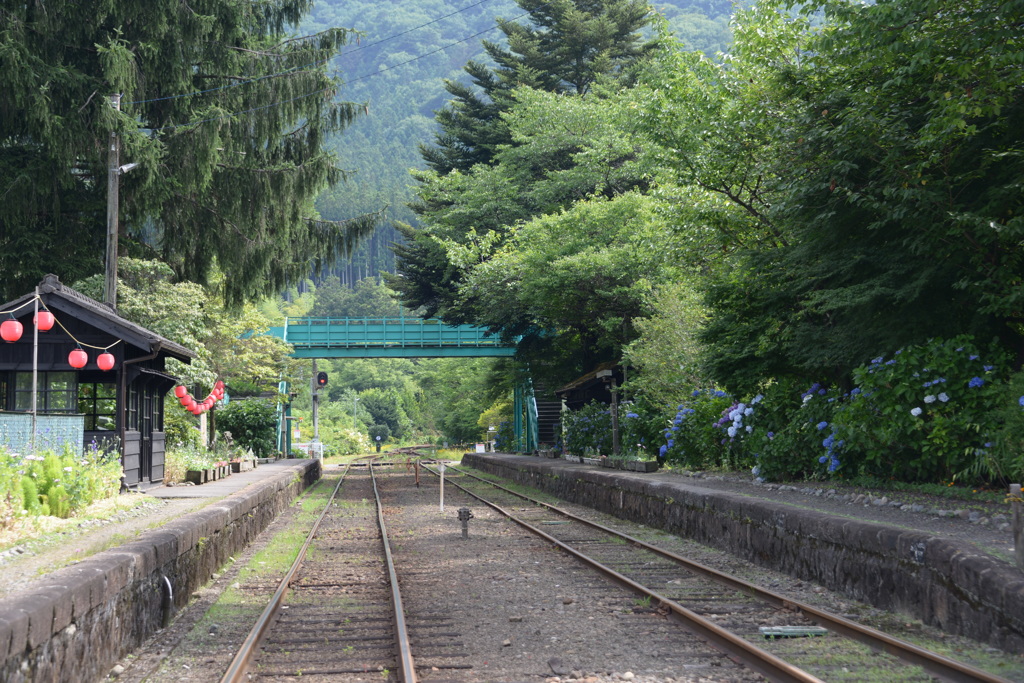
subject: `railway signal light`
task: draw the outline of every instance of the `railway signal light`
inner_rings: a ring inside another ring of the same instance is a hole
[[[323,387],[327,385],[328,381],[328,376],[326,372],[319,372],[316,378],[316,382],[318,387]]]

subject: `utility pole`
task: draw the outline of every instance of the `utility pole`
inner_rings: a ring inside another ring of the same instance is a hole
[[[116,310],[117,288],[118,228],[119,185],[120,165],[119,161],[120,141],[116,131],[111,130],[110,135],[108,157],[107,223],[105,276],[104,287],[104,303],[108,304],[112,309]],[[120,111],[121,94],[112,94],[110,98],[110,104],[116,111]]]
[[[119,230],[119,176],[137,167],[137,163],[119,165],[120,141],[116,131],[111,130],[108,151],[107,227],[104,291],[104,301],[111,309],[116,310],[117,298],[117,269]],[[120,111],[121,94],[112,94],[109,101],[115,111]]]

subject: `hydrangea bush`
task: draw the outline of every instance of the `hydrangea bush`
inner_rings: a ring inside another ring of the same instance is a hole
[[[1008,357],[994,346],[984,352],[978,349],[971,338],[963,336],[948,340],[937,340],[899,350],[890,358],[879,357],[854,371],[856,390],[836,416],[838,432],[845,441],[849,471],[910,481],[951,481],[969,471],[977,460],[994,447],[1000,427],[997,417],[1001,403],[1005,402]]]
[[[722,465],[723,443],[723,415],[727,415],[735,406],[731,397],[722,390],[696,389],[675,408],[675,414],[669,421],[663,432],[664,441],[659,450],[658,459],[672,464],[695,468]]]
[[[580,409],[563,415],[563,430],[565,437],[565,447],[567,452],[577,455],[611,454],[612,449],[611,426],[611,416],[609,407],[594,400]]]
[[[850,391],[817,383],[800,388],[791,381],[772,381],[753,397],[736,400],[719,391],[694,390],[677,408],[664,433],[659,456],[671,463],[689,467],[751,467],[752,475],[771,480],[819,477],[848,477],[862,475],[907,481],[1010,480],[1024,476],[1024,373],[1008,378],[1009,358],[995,346],[982,351],[970,337],[938,339],[897,351],[891,358],[877,357],[855,371]]]

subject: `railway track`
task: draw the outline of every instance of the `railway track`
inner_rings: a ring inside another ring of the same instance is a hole
[[[1005,683],[1005,679],[919,647],[853,621],[804,604],[720,572],[597,523],[457,468],[447,468],[446,481],[636,593],[731,657],[774,681],[865,680],[910,681],[938,680]]]
[[[377,467],[371,464],[366,469],[349,467],[340,475],[334,493],[312,530],[294,563],[223,676],[222,683],[255,680],[266,681],[303,679],[340,681],[365,680],[367,675],[380,676],[376,680],[417,681],[415,665],[374,471]]]

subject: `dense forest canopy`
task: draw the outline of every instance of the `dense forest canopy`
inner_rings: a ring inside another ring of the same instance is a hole
[[[13,298],[35,285],[46,272],[56,272],[67,282],[102,271],[105,249],[108,147],[121,145],[120,163],[138,164],[120,180],[119,207],[124,251],[168,262],[179,278],[206,283],[216,268],[224,273],[223,294],[232,305],[277,293],[314,270],[347,254],[378,220],[372,212],[348,214],[344,223],[321,220],[312,204],[315,197],[345,175],[323,141],[346,128],[362,110],[339,96],[341,82],[325,65],[353,37],[349,29],[334,26],[306,36],[293,33],[312,0],[274,0],[254,4],[212,0],[194,5],[167,0],[140,3],[123,0],[102,3],[57,1],[45,3],[7,3],[0,11],[3,28],[0,61],[0,194],[0,268],[4,273],[0,297]],[[111,94],[121,94],[119,110],[107,100]]]
[[[318,0],[302,25],[302,31],[312,33],[332,27],[350,27],[363,33],[359,41],[345,47],[333,64],[345,74],[345,98],[368,104],[368,113],[358,118],[343,135],[331,139],[331,146],[341,160],[341,166],[353,174],[344,182],[319,195],[316,205],[324,219],[341,220],[387,207],[387,217],[417,226],[419,220],[407,205],[414,197],[408,170],[425,168],[418,146],[432,143],[437,130],[435,115],[453,96],[446,84],[470,86],[470,76],[463,68],[472,60],[491,65],[482,40],[502,45],[498,19],[512,20],[526,12],[511,0],[458,1],[414,0],[396,5],[344,0]],[[729,21],[733,4],[718,0],[695,2],[675,0],[656,5],[686,45],[710,55],[726,50],[730,37]],[[373,239],[357,249],[355,256],[332,269],[347,284],[383,271],[394,272],[394,258],[388,246],[404,238],[391,224],[380,225]]]
[[[869,4],[830,0],[795,5],[784,0],[766,0],[733,15],[733,44],[720,61],[686,48],[660,20],[658,48],[621,71],[609,69],[582,89],[569,87],[540,40],[526,38],[521,46],[528,77],[507,81],[507,65],[469,69],[477,89],[450,89],[457,99],[437,116],[442,131],[424,155],[430,168],[416,172],[419,225],[401,228],[409,239],[396,250],[398,274],[387,279],[406,304],[452,323],[479,323],[506,337],[521,337],[520,358],[549,385],[585,372],[601,361],[629,362],[636,370],[626,392],[641,402],[683,391],[662,378],[751,398],[778,392],[779,427],[803,428],[795,386],[815,386],[803,399],[840,392],[815,429],[837,423],[821,457],[830,474],[840,467],[843,447],[859,469],[905,477],[967,476],[1021,469],[1011,426],[1020,422],[1024,376],[1002,374],[1024,363],[1022,164],[1024,3],[894,1]],[[780,445],[734,446],[743,418],[732,417],[731,432],[720,442],[723,459],[772,452],[785,458],[815,442],[813,431]],[[618,3],[577,3],[579,35],[592,17]],[[558,11],[530,18],[536,31],[558,31]],[[719,403],[719,420],[754,409]],[[957,389],[917,395],[920,390],[949,382]],[[707,433],[701,453],[719,449]],[[674,350],[649,334],[673,338]],[[1000,461],[988,450],[1002,443]]]

